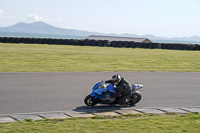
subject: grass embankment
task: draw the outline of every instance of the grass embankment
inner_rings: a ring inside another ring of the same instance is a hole
[[[60,119],[56,119],[52,120],[48,119],[36,121],[28,120],[23,121],[14,123],[0,123],[0,132],[3,133],[11,132],[18,133],[37,133],[35,132],[49,133],[100,133],[104,132],[109,133],[128,133],[132,132],[141,133],[168,133],[166,132],[175,133],[181,133],[185,132],[192,133],[200,133],[200,114],[196,114],[174,115],[154,116],[150,116],[150,114],[134,115],[128,114],[130,115],[125,115],[118,117],[101,117],[99,116],[91,118],[78,118]]]
[[[75,71],[200,71],[200,51],[183,51],[173,50],[151,49],[115,48],[111,47],[101,47],[79,46],[57,45],[31,44],[7,44],[0,43],[0,72],[42,72]]]

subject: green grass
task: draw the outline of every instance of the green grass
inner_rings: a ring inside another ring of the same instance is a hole
[[[152,49],[124,48],[102,47],[79,46],[59,45],[30,44],[16,44],[0,43],[0,72],[48,72],[71,71],[200,71],[200,51],[188,51],[172,50]]]
[[[186,132],[191,133],[200,133],[200,114],[196,113],[197,114],[174,115],[168,115],[160,116],[147,114],[137,115],[125,115],[118,117],[104,117],[82,118],[57,119],[52,120],[48,119],[36,121],[27,120],[19,122],[13,123],[0,123],[0,132],[3,133],[12,133],[10,132],[17,133],[103,133],[101,132],[110,133],[129,133],[133,132],[138,133],[182,133]]]

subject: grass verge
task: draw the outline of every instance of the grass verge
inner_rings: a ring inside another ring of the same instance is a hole
[[[161,49],[144,49],[124,48],[102,47],[79,46],[59,45],[55,45],[33,44],[18,44],[0,43],[0,72],[48,72],[71,71],[196,71],[200,72],[200,52],[198,51],[163,50]]]
[[[137,115],[131,114],[119,116],[109,116],[105,117],[97,116],[90,118],[80,118],[58,119],[47,119],[35,121],[29,120],[22,121],[14,123],[0,123],[0,132],[3,133],[13,132],[16,133],[34,133],[38,132],[53,133],[90,133],[102,133],[100,132],[121,133],[138,132],[145,133],[181,133],[185,132],[194,133],[200,133],[200,113],[191,113],[189,114],[171,114],[160,116],[153,114],[145,114]]]

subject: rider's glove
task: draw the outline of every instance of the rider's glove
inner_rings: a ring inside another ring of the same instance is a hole
[[[105,80],[104,82],[103,79],[101,84],[105,84]]]

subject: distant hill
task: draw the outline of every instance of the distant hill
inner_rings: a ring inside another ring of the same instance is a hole
[[[50,25],[43,22],[36,22],[28,24],[26,23],[21,22],[19,23],[18,23],[12,26],[8,27],[4,27],[0,28],[0,31],[5,32],[11,32],[26,33],[30,33],[47,34],[51,34],[66,35],[70,35],[85,36],[93,34],[100,34],[95,32],[79,31],[81,30],[68,29],[58,28]]]
[[[57,35],[82,36],[96,35],[113,36],[131,37],[144,38],[146,38],[154,40],[169,40],[186,41],[196,41],[200,42],[200,37],[196,36],[190,37],[177,38],[173,38],[157,37],[153,35],[143,35],[139,36],[135,34],[108,34],[96,32],[91,32],[79,30],[69,29],[57,28],[59,27],[52,26],[46,23],[42,22],[38,22],[30,23],[31,24],[21,22],[12,26],[6,27],[0,27],[0,33],[7,32],[24,33],[29,33],[42,34]]]

